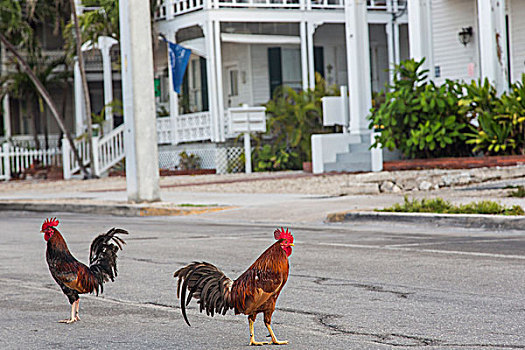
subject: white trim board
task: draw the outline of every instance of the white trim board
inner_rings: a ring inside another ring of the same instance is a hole
[[[301,41],[299,36],[270,35],[250,34],[239,34],[225,33],[221,33],[221,40],[224,42],[236,43],[253,44],[295,44],[300,45]]]

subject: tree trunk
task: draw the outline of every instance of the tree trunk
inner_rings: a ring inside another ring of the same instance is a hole
[[[47,121],[47,113],[41,97],[39,95],[38,97],[39,108],[41,115],[41,122],[43,123],[44,141],[45,149],[48,150],[49,148],[49,133]],[[66,115],[64,111],[62,111],[62,115]]]
[[[90,99],[88,86],[86,74],[84,66],[83,54],[81,48],[82,44],[82,40],[76,11],[76,7],[75,0],[70,0],[71,11],[74,22],[76,40],[76,52],[79,64],[79,68],[81,75],[82,84],[84,96],[85,108],[86,112],[87,132],[87,136],[88,150],[91,160],[95,158],[93,156],[92,139],[93,134],[92,131],[92,116]],[[93,160],[90,163],[91,173],[93,178],[95,176],[94,172],[95,166]]]
[[[30,79],[33,83],[48,106],[52,114],[60,128],[68,140],[75,159],[78,163],[85,178],[89,178],[90,174],[84,166],[78,152],[71,135],[65,126],[64,122],[48,92],[33,72],[28,64],[20,55],[12,44],[6,39],[2,33],[0,33],[0,40],[6,47],[15,56]]]
[[[38,102],[34,101],[30,104],[30,108],[28,108],[31,112],[32,121],[33,127],[32,126],[33,132],[33,136],[35,144],[36,149],[40,151],[40,142],[38,136],[38,120],[40,117]]]

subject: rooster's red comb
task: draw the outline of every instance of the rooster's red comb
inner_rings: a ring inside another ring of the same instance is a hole
[[[41,231],[42,229],[42,231],[50,227],[54,227],[58,226],[59,222],[56,217],[54,218],[47,218],[42,225]]]
[[[291,231],[289,231],[287,227],[285,230],[282,226],[279,230],[279,228],[274,231],[274,236],[276,240],[278,240],[282,238],[287,239],[287,240],[289,243],[293,243],[293,237]]]

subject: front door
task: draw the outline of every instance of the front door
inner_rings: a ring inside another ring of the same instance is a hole
[[[239,88],[240,82],[240,76],[239,67],[237,63],[227,64],[225,71],[226,75],[224,81],[226,82],[226,86],[224,90],[226,93],[226,105],[229,109],[229,107],[239,107],[242,102],[240,98]]]

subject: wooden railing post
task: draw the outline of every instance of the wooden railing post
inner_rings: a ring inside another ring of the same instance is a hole
[[[10,153],[9,155],[10,150],[10,146],[8,142],[7,142],[2,145],[3,157],[3,162],[5,177],[6,181],[10,179],[11,175],[10,170]]]
[[[96,176],[100,176],[100,166],[99,162],[100,156],[99,137],[98,136],[92,138],[93,158],[91,161],[93,162],[94,175]]]
[[[62,156],[63,174],[63,178],[66,180],[71,178],[71,163],[70,150],[70,146],[68,140],[64,138],[62,142]]]

